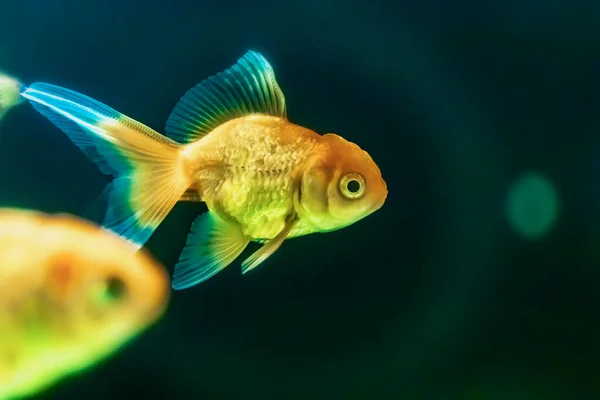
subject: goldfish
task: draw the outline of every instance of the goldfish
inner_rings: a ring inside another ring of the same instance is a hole
[[[172,286],[176,291],[191,287],[213,276],[238,258],[251,241],[262,245],[241,263],[243,275],[257,267],[275,252],[286,239],[317,233],[331,232],[348,226],[366,217],[382,207],[387,196],[387,186],[377,165],[368,153],[355,144],[334,133],[321,134],[293,123],[287,117],[286,100],[269,62],[259,52],[249,50],[234,65],[198,83],[180,98],[167,120],[164,136],[150,128],[85,95],[47,83],[33,83],[21,93],[34,108],[60,128],[104,173],[114,175],[108,191],[108,204],[103,226],[139,246],[143,245],[179,201],[204,202],[209,210],[194,220],[173,274]]]
[[[12,77],[0,73],[0,121],[4,118],[7,112],[12,108],[22,103],[23,99],[20,95],[22,84],[16,79]]]
[[[0,212],[0,399],[14,399],[32,396],[47,389],[66,378],[77,374],[110,356],[158,320],[165,313],[170,293],[169,277],[165,268],[143,250],[133,252],[128,242],[92,223],[69,214],[49,214],[34,210],[2,208]]]

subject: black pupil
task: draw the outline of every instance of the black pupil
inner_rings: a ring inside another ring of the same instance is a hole
[[[353,193],[357,193],[360,189],[360,182],[359,182],[356,180],[350,180],[347,184],[347,188],[349,192]]]
[[[106,295],[108,299],[113,300],[118,300],[124,296],[126,292],[126,286],[123,280],[117,277],[110,277],[106,282]]]

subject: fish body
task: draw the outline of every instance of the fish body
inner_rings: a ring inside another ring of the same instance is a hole
[[[81,219],[66,214],[52,215],[34,211],[15,209],[0,209],[0,400],[29,397],[46,389],[68,376],[78,373],[108,357],[151,325],[164,313],[169,297],[169,281],[166,270],[144,252],[134,252],[129,244],[115,235]]]
[[[0,73],[0,122],[10,109],[18,105],[24,101],[20,94],[22,88],[22,84],[16,79],[7,75]]]
[[[294,124],[283,118],[259,115],[252,115],[230,121],[222,125],[200,140],[189,145],[183,152],[189,171],[194,178],[200,199],[205,202],[212,211],[217,213],[223,218],[232,218],[240,223],[243,234],[255,241],[262,241],[273,238],[283,229],[288,216],[294,212],[294,197],[298,191],[303,166],[318,145],[320,135],[310,130]],[[290,232],[288,238],[316,232],[318,228],[309,226],[304,219],[299,219]]]
[[[251,241],[264,244],[241,264],[243,273],[253,269],[275,252],[286,239],[318,232],[328,232],[348,226],[378,210],[383,204],[387,195],[387,187],[378,167],[369,154],[356,145],[335,134],[320,134],[288,121],[284,94],[278,85],[271,65],[257,52],[249,51],[230,68],[199,83],[181,98],[167,120],[165,136],[93,99],[71,90],[44,83],[33,83],[22,94],[42,114],[63,130],[68,136],[102,171],[115,177],[109,190],[107,211],[103,226],[141,247],[178,201],[203,201],[209,209],[192,223],[191,231],[175,269],[172,285],[174,289],[184,289],[206,280],[233,262]]]

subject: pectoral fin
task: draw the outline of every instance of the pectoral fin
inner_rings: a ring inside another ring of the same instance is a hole
[[[228,221],[211,212],[207,212],[197,217],[193,223],[186,244],[174,269],[172,285],[173,289],[179,290],[191,287],[208,279],[226,267],[238,257],[249,243],[249,239],[245,236],[237,223]]]
[[[255,252],[242,263],[242,274],[244,274],[258,266],[276,251],[281,245],[287,237],[297,220],[295,216],[286,221],[284,228],[272,239],[266,242],[260,249]]]

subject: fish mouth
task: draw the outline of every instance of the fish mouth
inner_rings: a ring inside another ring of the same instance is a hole
[[[382,179],[379,188],[375,197],[376,201],[373,203],[371,213],[376,211],[383,207],[386,201],[388,195],[388,191],[386,182]]]
[[[369,210],[369,214],[371,214],[377,211],[382,208],[385,202],[385,199],[384,199],[380,201],[379,201],[372,206],[370,212]]]
[[[383,196],[381,197],[377,197],[377,199],[370,204],[365,207],[365,212],[364,217],[368,216],[376,212],[383,207],[386,198],[387,197]]]

